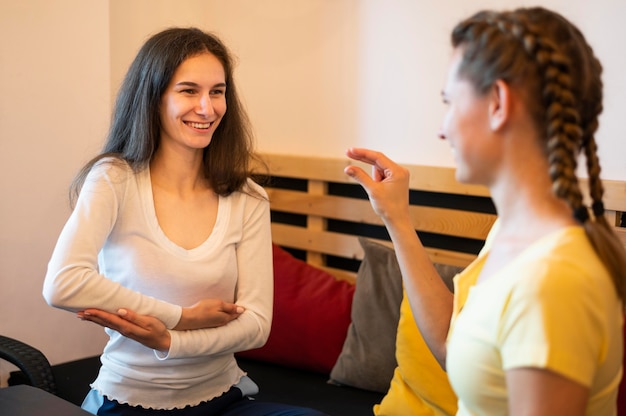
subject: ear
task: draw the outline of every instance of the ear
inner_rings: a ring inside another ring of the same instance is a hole
[[[490,96],[489,113],[490,126],[493,131],[499,130],[505,126],[511,114],[512,96],[511,88],[507,83],[502,80],[497,80],[491,88]]]

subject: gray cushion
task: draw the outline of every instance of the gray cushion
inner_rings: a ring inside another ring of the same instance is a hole
[[[365,252],[364,258],[357,273],[356,284],[351,313],[351,321],[346,339],[338,359],[330,374],[331,382],[383,393],[387,391],[396,366],[395,351],[396,334],[402,297],[402,280],[398,264],[393,249],[364,238],[358,239]]]
[[[395,353],[396,337],[400,312],[400,306],[403,296],[403,288],[401,272],[393,249],[365,238],[358,238],[365,254],[357,274],[356,284],[351,313],[351,322],[342,351],[330,374],[330,383],[350,386],[377,392],[386,393],[397,364]],[[452,292],[452,278],[463,268],[435,263],[434,266]]]

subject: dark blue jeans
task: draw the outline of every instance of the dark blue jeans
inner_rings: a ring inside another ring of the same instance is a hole
[[[103,404],[97,412],[97,416],[221,416],[328,416],[323,413],[313,409],[274,403],[261,402],[242,396],[240,389],[233,387],[229,391],[218,397],[193,407],[189,406],[182,409],[164,410],[147,409],[120,403],[104,398]]]

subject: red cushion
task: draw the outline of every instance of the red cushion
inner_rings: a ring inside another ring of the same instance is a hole
[[[274,280],[274,311],[270,335],[266,344],[261,348],[238,353],[238,356],[274,363],[290,367],[329,374],[341,352],[350,322],[351,306],[355,287],[351,283],[338,280],[328,273],[294,257],[290,253],[273,244]]]

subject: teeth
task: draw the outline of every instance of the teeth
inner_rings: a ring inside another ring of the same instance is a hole
[[[211,124],[209,123],[201,123],[187,122],[189,123],[186,123],[192,127],[202,129],[207,129],[209,128]]]

